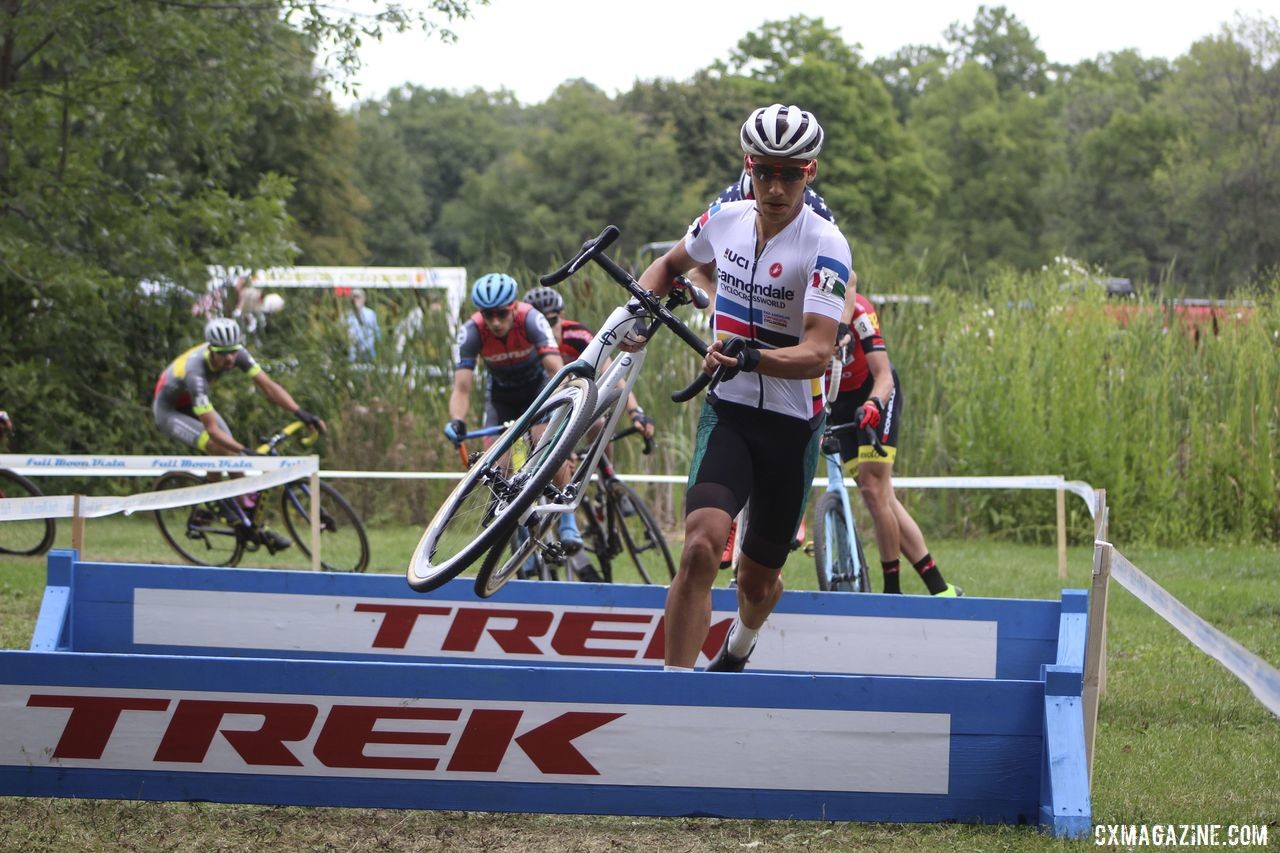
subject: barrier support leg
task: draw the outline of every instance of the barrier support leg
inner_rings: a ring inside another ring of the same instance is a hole
[[[83,556],[84,549],[85,519],[81,512],[81,505],[82,495],[76,494],[73,501],[72,532],[72,548]]]
[[[1056,491],[1056,503],[1058,558],[1058,576],[1060,580],[1065,580],[1067,575],[1066,564],[1067,549],[1066,530],[1065,490],[1060,487]]]
[[[1100,683],[1102,665],[1105,655],[1106,616],[1107,604],[1106,600],[1113,546],[1100,541],[1095,544],[1094,569],[1089,601],[1088,633],[1086,647],[1083,690],[1082,694],[1085,744],[1089,781],[1091,786],[1098,711],[1101,694]]]
[[[1106,502],[1106,489],[1095,489],[1095,503],[1098,509],[1095,539],[1110,542],[1109,529],[1109,514]],[[1101,657],[1099,661],[1099,698],[1105,696],[1107,680],[1107,634],[1104,626],[1101,641]],[[1104,588],[1103,595],[1103,620],[1106,620],[1106,592]],[[1110,575],[1110,563],[1108,561],[1107,577],[1109,581]]]
[[[321,566],[320,543],[320,477],[317,469],[310,475],[310,530],[311,552],[311,570],[320,572]]]

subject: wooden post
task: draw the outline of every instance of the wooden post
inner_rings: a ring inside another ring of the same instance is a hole
[[[81,495],[75,494],[73,502],[72,533],[72,547],[79,554],[80,558],[84,558],[84,544],[85,520],[81,513]]]
[[[311,567],[312,571],[320,571],[321,567],[320,540],[320,480],[318,468],[310,476],[310,517]]]
[[[1066,563],[1067,539],[1066,526],[1065,493],[1064,488],[1060,486],[1056,491],[1057,532],[1058,536],[1058,576],[1060,580],[1065,580],[1067,576]]]
[[[1082,698],[1082,709],[1084,720],[1085,748],[1090,782],[1092,786],[1092,773],[1098,711],[1101,694],[1100,687],[1101,662],[1105,657],[1106,595],[1113,549],[1109,543],[1098,541],[1095,545],[1093,575],[1089,601],[1089,610]]]
[[[1109,510],[1107,506],[1105,489],[1095,489],[1095,505],[1097,509],[1097,515],[1095,519],[1095,539],[1102,541],[1109,542]],[[1107,638],[1105,629],[1102,634],[1102,645],[1099,666],[1099,697],[1105,696],[1107,680]],[[1105,622],[1107,617],[1106,598],[1106,589],[1104,587],[1102,605],[1102,618]],[[1107,575],[1108,579],[1110,574],[1108,561]]]

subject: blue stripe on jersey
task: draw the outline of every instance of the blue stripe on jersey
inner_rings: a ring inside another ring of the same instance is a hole
[[[848,282],[850,275],[849,268],[839,261],[830,257],[819,255],[816,260],[815,269],[821,269],[825,268],[831,270],[837,274],[843,282]]]
[[[736,301],[728,299],[725,295],[717,292],[715,308],[716,314],[725,314],[747,323],[760,323],[762,319],[761,312],[757,309],[753,310],[746,305]]]

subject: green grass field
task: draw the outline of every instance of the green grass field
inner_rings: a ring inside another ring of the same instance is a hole
[[[836,823],[472,813],[0,798],[0,850],[448,850],[677,850],[886,849],[1043,850],[1064,846],[1025,827]],[[1265,825],[1272,848],[1280,843],[1280,725],[1238,681],[1115,584],[1110,599],[1107,692],[1101,706],[1093,784],[1094,824],[1223,824]],[[1280,662],[1280,554],[1273,548],[1128,549],[1117,545],[1129,559],[1197,613],[1273,664]],[[1061,590],[1054,548],[975,540],[944,540],[929,543],[947,577],[975,596],[1053,598]],[[0,559],[0,643],[5,648],[27,647],[43,591],[43,559]],[[148,518],[90,521],[84,555],[94,559],[167,563],[173,559]],[[420,534],[416,528],[371,529],[372,571],[400,573]],[[817,588],[810,560],[797,551],[784,570],[789,589]],[[1088,587],[1092,553],[1087,547],[1069,550],[1067,587]],[[303,568],[295,554],[274,558],[245,560],[245,565]],[[69,547],[69,525],[60,524],[57,547]],[[924,592],[916,578],[903,577],[907,592]],[[757,779],[743,781],[768,787],[767,770]]]

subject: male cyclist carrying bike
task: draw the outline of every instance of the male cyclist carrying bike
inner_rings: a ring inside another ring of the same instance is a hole
[[[666,294],[673,277],[714,261],[717,286],[714,314],[715,339],[704,361],[704,371],[731,370],[703,405],[686,499],[685,540],[679,570],[669,590],[666,607],[666,665],[672,669],[692,669],[710,626],[711,593],[732,520],[750,498],[749,518],[737,572],[738,615],[708,671],[742,671],[754,647],[757,634],[783,592],[781,571],[810,490],[825,413],[821,377],[830,362],[852,264],[849,244],[836,226],[804,204],[805,190],[815,178],[824,132],[812,114],[797,107],[777,104],[755,110],[741,127],[740,140],[745,167],[752,177],[753,199],[712,205],[690,228],[685,238],[647,268],[639,282],[653,293]],[[736,336],[747,343],[737,356],[726,355],[725,346]]]
[[[903,398],[898,375],[890,362],[875,308],[865,296],[858,294],[846,303],[838,346],[848,346],[850,358],[842,370],[837,397],[829,415],[832,426],[855,422],[862,428],[878,431],[885,456],[878,455],[871,445],[859,445],[856,432],[839,433],[840,452],[845,472],[854,477],[872,519],[883,572],[885,593],[900,593],[899,553],[909,557],[931,595],[954,597],[963,594],[959,587],[948,584],[931,556],[918,525],[897,498],[892,485],[892,472],[896,451]]]
[[[178,356],[160,375],[154,388],[153,413],[155,423],[162,433],[199,450],[216,455],[235,455],[253,452],[233,436],[226,422],[213,406],[210,397],[212,383],[234,368],[244,372],[269,401],[294,416],[313,430],[328,431],[322,419],[301,408],[287,390],[269,377],[244,346],[244,334],[238,322],[231,318],[213,318],[204,326],[204,341]],[[275,551],[288,547],[291,541],[273,531],[262,531]]]
[[[563,367],[563,359],[551,328],[542,313],[528,303],[517,301],[518,284],[510,275],[492,272],[477,279],[472,286],[471,299],[477,310],[461,327],[456,342],[458,351],[452,393],[448,404],[449,420],[444,429],[446,438],[458,445],[467,431],[466,422],[477,363],[483,362],[486,369],[484,416],[483,427],[496,426],[518,419],[534,401],[544,384]],[[582,548],[583,542],[572,513],[560,513],[559,540],[567,553],[575,553]],[[567,469],[556,477],[556,485],[564,485],[570,473]],[[485,437],[486,447],[494,439]]]

